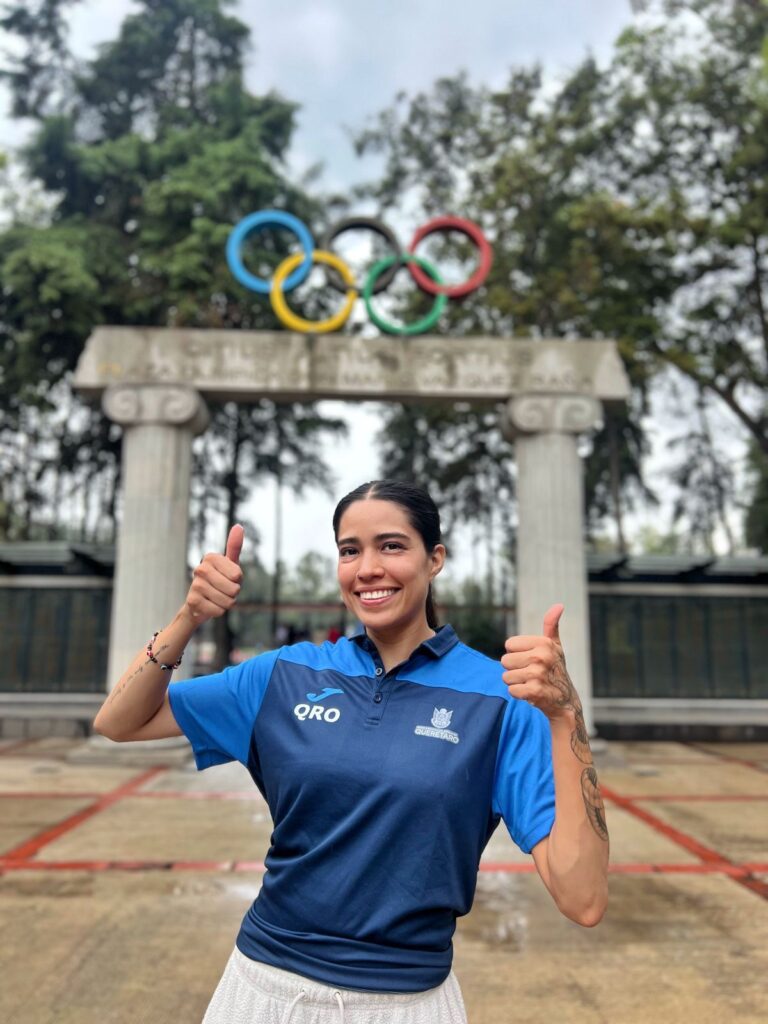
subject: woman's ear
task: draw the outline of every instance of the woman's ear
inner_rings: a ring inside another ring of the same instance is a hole
[[[432,566],[430,572],[430,579],[434,579],[442,569],[444,565],[446,557],[446,547],[442,544],[437,544],[430,553],[430,558],[432,562]]]

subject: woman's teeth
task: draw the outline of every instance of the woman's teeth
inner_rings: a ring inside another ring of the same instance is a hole
[[[359,596],[363,601],[379,600],[390,596],[396,592],[395,588],[394,589],[382,590],[360,593]]]

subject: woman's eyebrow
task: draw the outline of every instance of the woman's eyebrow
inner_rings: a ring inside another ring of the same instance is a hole
[[[410,537],[406,534],[398,532],[379,533],[374,537],[374,541],[379,542],[394,538],[406,540],[410,540]],[[337,543],[338,546],[349,544],[359,544],[359,539],[355,537],[341,538]]]

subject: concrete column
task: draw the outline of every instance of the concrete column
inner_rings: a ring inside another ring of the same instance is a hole
[[[541,634],[544,614],[551,605],[560,602],[566,607],[559,627],[569,673],[582,701],[587,730],[593,735],[592,687],[584,523],[583,465],[577,449],[577,435],[597,428],[601,422],[601,404],[596,398],[580,395],[545,395],[528,394],[515,397],[508,402],[504,418],[504,433],[515,444],[517,468],[518,531],[517,546],[517,590],[518,634]]]
[[[101,402],[106,415],[123,427],[122,517],[118,534],[109,648],[108,689],[114,686],[143,643],[170,622],[182,604],[189,585],[187,567],[188,517],[192,439],[209,424],[208,411],[199,393],[191,387],[176,385],[118,385],[106,389]],[[175,680],[187,677],[192,666],[185,661],[174,674]]]

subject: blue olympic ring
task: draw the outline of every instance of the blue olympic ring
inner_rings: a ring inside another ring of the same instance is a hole
[[[254,230],[267,225],[275,225],[285,227],[294,232],[297,236],[305,254],[305,259],[287,279],[284,285],[284,290],[291,290],[303,282],[308,276],[312,267],[312,256],[315,246],[313,236],[305,224],[295,216],[287,212],[276,210],[266,210],[253,213],[242,219],[229,235],[226,246],[226,258],[233,276],[245,287],[264,295],[270,295],[271,284],[248,271],[243,264],[241,253],[242,244],[246,236]]]

